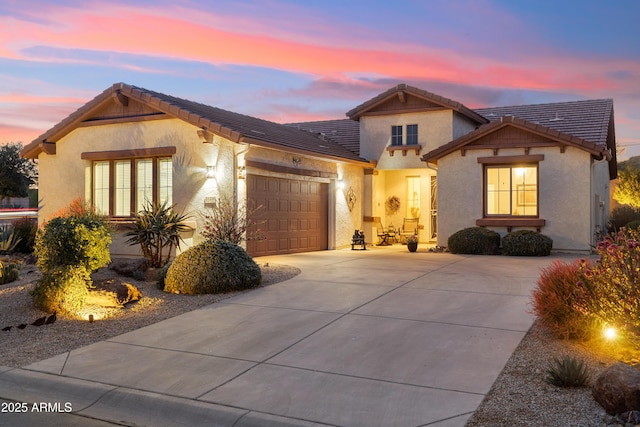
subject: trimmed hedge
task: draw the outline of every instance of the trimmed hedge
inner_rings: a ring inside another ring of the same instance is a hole
[[[176,257],[166,273],[164,290],[167,292],[189,294],[203,294],[228,292],[251,288],[259,286],[261,282],[261,270],[252,258],[239,246],[229,242],[209,240],[190,248]]]
[[[499,253],[500,240],[500,236],[496,231],[481,227],[471,227],[457,231],[448,238],[448,248],[451,253],[460,254],[494,255]]]
[[[519,230],[507,234],[507,235],[502,238],[502,255],[519,256],[546,256],[550,255],[553,243],[552,239],[544,235],[531,230]]]

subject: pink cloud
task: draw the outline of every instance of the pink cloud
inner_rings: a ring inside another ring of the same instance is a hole
[[[427,79],[446,82],[507,88],[598,92],[615,88],[616,83],[604,76],[611,68],[629,70],[640,75],[640,67],[635,63],[619,61],[615,64],[555,54],[551,51],[542,59],[509,62],[486,58],[480,55],[462,54],[418,44],[382,42],[375,33],[370,40],[362,33],[362,39],[331,45],[317,37],[294,34],[295,27],[288,31],[278,30],[267,35],[263,22],[244,22],[243,26],[222,25],[221,17],[202,11],[197,22],[191,19],[196,11],[184,14],[176,13],[180,8],[161,10],[119,5],[113,6],[97,2],[88,10],[58,7],[31,12],[39,21],[19,21],[11,17],[0,17],[0,55],[14,59],[55,61],[55,58],[35,58],[24,54],[23,49],[34,46],[47,46],[59,48],[97,50],[149,55],[216,64],[237,64],[264,67],[311,75],[317,78],[339,78],[348,74],[369,73],[401,79]],[[259,28],[263,31],[244,32],[244,28]]]

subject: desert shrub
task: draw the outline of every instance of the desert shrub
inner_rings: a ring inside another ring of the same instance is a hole
[[[191,294],[221,293],[256,287],[261,283],[261,270],[252,258],[239,246],[229,242],[207,240],[201,244],[191,247],[176,257],[167,271],[164,290],[168,292]]]
[[[17,246],[19,242],[19,240],[11,228],[3,232],[0,232],[0,252],[6,253],[9,252],[13,252]]]
[[[131,245],[140,245],[143,256],[147,259],[150,267],[161,267],[169,260],[173,248],[179,248],[182,239],[180,233],[191,231],[193,229],[184,223],[188,216],[174,211],[174,206],[169,206],[166,202],[161,204],[156,204],[147,203],[142,210],[135,215],[134,223],[128,227],[126,236],[130,238],[126,241]]]
[[[34,249],[36,235],[38,228],[37,221],[33,218],[23,218],[14,222],[13,227],[14,236],[19,240],[14,250],[17,252],[26,253],[32,253]]]
[[[164,290],[165,284],[165,279],[168,271],[173,261],[171,260],[160,269],[158,271],[158,280],[157,285],[159,289]]]
[[[6,284],[14,281],[18,279],[19,275],[20,266],[15,263],[11,263],[3,264],[0,260],[0,285]]]
[[[63,265],[43,272],[41,279],[37,281],[36,285],[31,293],[35,306],[39,309],[46,312],[71,313],[76,313],[84,304],[89,292],[88,287],[90,283],[90,276],[88,271],[82,266],[78,267],[67,265]]]
[[[263,207],[261,206],[249,210],[245,204],[239,204],[233,200],[230,196],[222,194],[217,200],[215,205],[201,214],[203,221],[203,229],[200,234],[207,240],[217,240],[230,242],[235,244],[239,244],[243,241],[264,240],[266,237],[263,231],[258,228],[258,223],[250,218]]]
[[[90,272],[106,265],[110,262],[109,246],[111,242],[110,230],[105,220],[101,217],[94,215],[87,215],[83,216],[58,217],[47,222],[43,229],[37,233],[35,249],[34,253],[38,256],[37,266],[43,271],[54,269],[60,266],[80,266]]]
[[[633,220],[635,221],[631,221],[625,225],[625,229],[632,230],[636,230],[640,229],[640,220]]]
[[[638,209],[628,205],[622,205],[613,209],[611,213],[608,228],[610,232],[616,232],[630,222],[640,220],[640,209]]]
[[[541,325],[557,337],[565,339],[587,338],[592,331],[590,318],[584,314],[579,303],[581,298],[579,286],[583,262],[579,260],[570,263],[566,263],[556,260],[551,263],[549,267],[543,269],[532,294],[532,305],[533,311]]]
[[[507,234],[502,239],[502,255],[521,256],[548,256],[551,252],[553,242],[551,238],[542,234],[529,230],[519,230]]]
[[[569,356],[565,356],[562,358],[554,358],[552,366],[548,369],[546,381],[550,384],[561,387],[582,387],[588,385],[589,379],[589,373],[588,368],[584,361],[581,359]]]
[[[592,317],[602,324],[614,327],[631,342],[637,342],[640,346],[640,230],[627,230],[623,228],[613,236],[607,236],[597,244],[596,250],[600,258],[595,263],[584,265],[581,271],[581,280],[579,284],[579,307],[586,314]]]
[[[496,231],[481,227],[471,227],[457,231],[448,238],[448,248],[451,253],[458,254],[468,254],[489,255],[498,253],[500,244],[500,236]]]

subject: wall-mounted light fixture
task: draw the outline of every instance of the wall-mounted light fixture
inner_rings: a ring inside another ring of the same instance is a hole
[[[337,182],[337,185],[338,189],[344,189],[346,184],[345,183],[343,179],[339,179]]]
[[[207,178],[214,178],[216,174],[216,167],[211,165],[206,167],[206,174]]]
[[[239,166],[237,167],[238,171],[238,179],[246,179],[246,167],[244,166]]]

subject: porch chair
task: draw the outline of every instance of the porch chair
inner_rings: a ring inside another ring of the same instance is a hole
[[[377,236],[379,239],[377,245],[387,245],[388,243],[387,241],[388,235],[380,221],[379,221],[375,223],[375,224]]]
[[[414,235],[418,235],[419,218],[404,218],[402,227],[400,231],[401,242],[405,243],[407,238]]]

